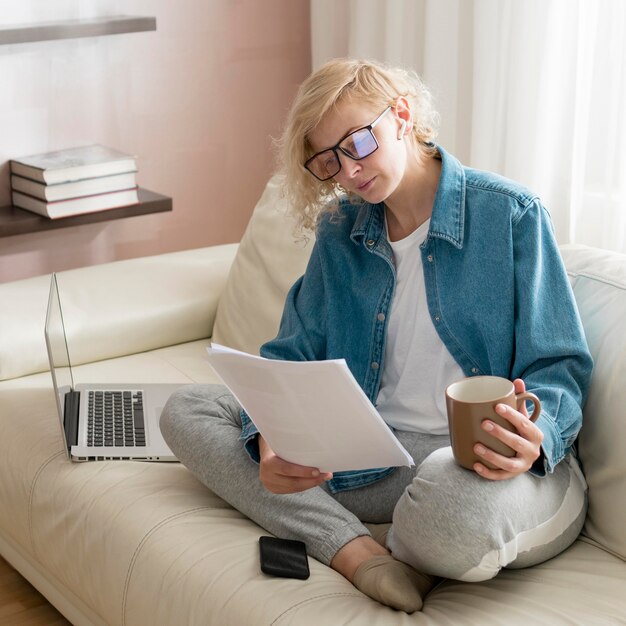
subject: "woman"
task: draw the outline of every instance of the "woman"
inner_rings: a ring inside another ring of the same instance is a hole
[[[553,557],[575,540],[586,513],[585,483],[571,448],[581,424],[581,408],[590,379],[592,363],[546,211],[533,193],[499,176],[466,168],[434,142],[437,117],[428,92],[415,74],[371,62],[339,59],[326,64],[304,82],[293,104],[280,145],[287,192],[304,228],[316,230],[316,241],[307,270],[288,293],[278,336],[261,348],[261,355],[274,359],[311,360],[345,358],[355,377],[415,461],[417,469],[393,468],[326,474],[278,458],[224,386],[195,386],[178,391],[166,406],[162,419],[163,434],[178,457],[214,492],[276,536],[305,541],[309,554],[341,573],[361,591],[384,604],[407,612],[418,611],[436,576],[468,581],[489,580],[503,567],[525,567]],[[477,445],[475,453],[498,469],[477,462],[472,472],[456,466],[451,453],[444,402],[444,387],[461,378],[483,373],[513,379],[517,393],[527,388],[540,397],[543,409],[535,424],[522,412],[499,405],[498,412],[517,429],[513,434],[486,420],[482,426],[517,452],[511,459]],[[376,541],[363,523],[393,522],[387,536]]]

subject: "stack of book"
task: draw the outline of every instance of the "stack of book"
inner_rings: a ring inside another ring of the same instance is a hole
[[[53,219],[133,205],[139,203],[136,181],[136,157],[99,145],[91,145],[10,160],[12,199],[13,205]]]

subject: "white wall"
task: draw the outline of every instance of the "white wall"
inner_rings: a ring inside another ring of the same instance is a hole
[[[309,0],[119,0],[6,1],[0,1],[0,25],[122,14],[157,16],[157,31],[92,38],[0,46],[0,206],[10,204],[8,159],[15,157],[98,142],[137,155],[139,185],[174,198],[174,212],[9,237],[0,238],[0,282],[96,263],[238,240],[272,168],[271,136],[276,136],[297,85],[310,72]]]

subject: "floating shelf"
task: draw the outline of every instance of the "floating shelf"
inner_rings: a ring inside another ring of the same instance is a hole
[[[172,198],[144,189],[140,187],[138,191],[139,199],[139,204],[123,207],[56,219],[50,219],[23,209],[11,206],[0,207],[0,237],[5,237],[79,225],[96,223],[142,215],[168,211],[172,211]]]
[[[128,16],[107,16],[105,17],[26,24],[19,24],[4,26],[0,26],[0,45],[15,44],[42,41],[111,35],[156,30],[156,17]]]

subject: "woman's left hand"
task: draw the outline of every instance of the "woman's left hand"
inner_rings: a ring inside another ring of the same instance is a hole
[[[526,472],[540,456],[543,433],[529,418],[524,405],[520,412],[505,404],[497,404],[496,412],[511,423],[517,432],[510,432],[488,419],[483,421],[482,428],[494,437],[515,450],[516,455],[512,457],[505,457],[479,444],[475,445],[474,450],[476,454],[499,469],[490,469],[481,463],[474,463],[474,469],[480,476],[492,480],[507,480]],[[525,383],[520,379],[516,379],[514,383],[516,395],[525,391]]]

